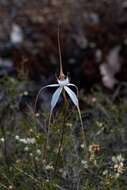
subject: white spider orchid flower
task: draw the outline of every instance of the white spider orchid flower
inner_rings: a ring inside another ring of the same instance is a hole
[[[52,96],[51,103],[51,107],[49,121],[49,125],[50,123],[50,122],[53,110],[55,107],[63,90],[66,91],[66,92],[75,106],[76,106],[78,111],[81,124],[83,130],[83,126],[82,119],[79,106],[79,102],[77,96],[74,91],[71,90],[70,87],[75,87],[78,95],[78,90],[77,86],[71,83],[69,83],[69,78],[64,76],[62,65],[62,61],[61,52],[59,36],[59,27],[58,29],[58,48],[59,52],[60,66],[60,74],[58,79],[57,80],[58,83],[57,84],[53,84],[47,85],[41,88],[36,98],[35,105],[35,109],[36,111],[36,106],[38,99],[39,96],[43,89],[50,87],[58,87],[55,91],[53,95]]]
[[[78,97],[77,96],[75,92],[70,89],[70,87],[75,87],[78,95],[78,90],[77,86],[71,83],[69,83],[69,79],[67,76],[65,79],[61,80],[57,79],[58,84],[57,82],[57,84],[53,84],[47,85],[43,87],[40,89],[36,98],[35,105],[35,111],[36,109],[36,105],[41,92],[46,88],[51,87],[58,87],[55,91],[52,96],[51,103],[50,115],[49,120],[49,124],[50,126],[50,122],[53,110],[55,107],[63,90],[65,90],[68,95],[73,103],[77,108],[79,115],[80,120],[82,128],[83,130],[83,124],[80,110],[79,105]]]
[[[63,90],[65,90],[72,101],[79,111],[79,104],[77,96],[69,87],[71,86],[76,88],[76,89],[78,93],[78,89],[77,86],[71,83],[69,83],[69,80],[67,76],[66,79],[62,80],[57,79],[58,84],[55,84],[47,85],[41,88],[36,98],[35,107],[36,109],[36,106],[39,96],[43,89],[50,87],[58,87],[55,91],[53,95],[52,94],[51,105],[51,110],[50,112],[52,113],[54,108],[55,108],[56,105]]]

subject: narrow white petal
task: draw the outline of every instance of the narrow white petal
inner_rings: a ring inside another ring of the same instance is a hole
[[[38,93],[36,97],[34,110],[36,113],[36,108],[37,102],[41,92],[42,92],[42,90],[46,89],[44,88],[53,87],[58,87],[60,85],[58,84],[50,84],[52,85],[47,85],[41,88]]]
[[[86,140],[86,135],[84,131],[83,123],[80,110],[79,105],[78,99],[76,95],[71,89],[66,86],[64,86],[65,91],[66,91],[73,102],[77,108],[78,112],[81,125],[82,129],[83,136],[84,140],[85,148],[87,151],[87,140],[86,142],[87,138]]]
[[[79,106],[78,99],[76,95],[69,87],[65,86],[64,87],[65,91],[67,92],[72,101],[75,105],[77,108]]]
[[[75,87],[75,88],[77,92],[77,97],[78,95],[78,87],[75,85],[71,83],[67,84],[67,86],[70,86]]]
[[[58,87],[60,85],[58,84],[53,84],[45,86],[45,88],[50,87]],[[43,86],[43,88],[44,88],[44,87]]]
[[[58,100],[63,88],[61,87],[59,87],[54,93],[52,97],[51,104],[51,113],[52,111],[56,105],[58,101]]]

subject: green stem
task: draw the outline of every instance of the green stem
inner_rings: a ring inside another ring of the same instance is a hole
[[[63,142],[64,136],[64,128],[65,126],[63,124],[62,131],[60,141],[58,150],[57,157],[55,162],[54,171],[54,177],[56,175],[57,167],[57,165],[59,157],[61,150]]]
[[[55,162],[54,171],[54,177],[56,174],[58,161],[62,146],[63,145],[64,135],[65,129],[64,131],[65,127],[66,115],[65,116],[66,112],[68,103],[66,97],[65,91],[63,91],[64,102],[65,106],[63,114],[64,116],[63,123],[62,127],[60,140],[58,150],[57,157]]]
[[[77,107],[80,121],[81,125],[83,138],[84,144],[84,150],[86,159],[88,162],[88,156],[89,158],[88,153],[88,145],[86,133],[84,130],[83,123],[81,115],[81,112],[79,107]]]

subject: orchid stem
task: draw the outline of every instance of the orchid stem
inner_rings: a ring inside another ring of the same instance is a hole
[[[57,157],[55,162],[54,171],[54,176],[55,176],[57,169],[57,165],[59,157],[61,150],[63,142],[64,136],[64,128],[65,126],[63,124],[62,131],[60,141],[58,150]]]
[[[77,107],[80,121],[81,125],[83,138],[84,144],[84,151],[86,154],[86,158],[88,162],[88,145],[87,141],[86,132],[84,130],[82,118],[80,109],[81,108]]]
[[[58,25],[58,46],[59,56],[60,70],[60,75],[63,75],[63,71],[62,62],[61,50],[60,43],[60,29]]]
[[[48,158],[47,157],[48,152],[47,154],[48,151],[49,139],[49,134],[50,136],[49,132],[51,121],[52,115],[52,111],[50,111],[50,113],[47,127],[47,135],[45,145],[44,155],[44,159]]]
[[[66,116],[65,116],[67,108],[67,101],[66,97],[65,92],[63,92],[64,100],[65,108],[64,109],[63,116],[64,114],[63,125],[61,130],[61,134],[59,135],[61,135],[58,149],[57,156],[55,163],[54,170],[54,177],[56,175],[57,167],[58,160],[61,150],[63,143],[64,138],[64,134],[65,130],[64,131],[65,127]]]

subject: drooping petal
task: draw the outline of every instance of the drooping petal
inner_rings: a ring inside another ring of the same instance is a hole
[[[64,88],[67,93],[71,99],[73,103],[74,103],[76,107],[79,107],[79,104],[78,99],[76,95],[69,87],[65,86],[64,87]]]
[[[79,104],[78,99],[76,95],[71,89],[66,86],[64,86],[65,91],[66,91],[73,102],[77,108],[78,112],[81,125],[82,129],[83,138],[84,138],[85,149],[87,150],[87,142],[86,135],[84,131],[83,123],[81,113],[79,106]]]
[[[36,108],[37,102],[41,92],[42,92],[42,90],[46,89],[44,88],[53,87],[58,87],[60,85],[58,84],[50,84],[52,85],[47,85],[41,88],[38,93],[36,97],[34,109],[34,112],[36,112]]]
[[[71,83],[67,84],[67,86],[70,86],[75,87],[77,95],[78,97],[78,87],[75,85]]]
[[[54,93],[52,97],[51,104],[51,112],[52,112],[58,101],[58,100],[63,88],[61,87],[59,87]]]

